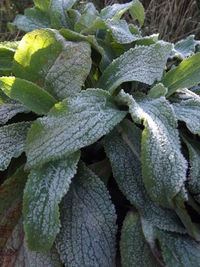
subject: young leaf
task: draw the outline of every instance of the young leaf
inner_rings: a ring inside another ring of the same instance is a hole
[[[176,90],[184,88],[190,88],[193,86],[197,85],[200,81],[200,67],[199,63],[200,57],[200,53],[196,53],[196,54],[184,60],[175,68],[169,71],[163,79],[162,82],[167,88],[168,86],[168,96],[172,95]]]
[[[24,150],[27,134],[30,126],[30,122],[18,122],[20,123],[11,124],[7,126],[0,127],[0,171],[1,171],[5,170],[8,166],[12,158],[14,157],[16,158],[20,156]]]
[[[6,242],[14,227],[17,223],[19,219],[21,216],[22,204],[23,192],[27,178],[27,174],[24,172],[22,167],[16,171],[13,175],[13,176],[6,180],[0,187],[0,253],[2,256],[1,252]],[[1,264],[1,259],[0,262]]]
[[[129,213],[126,217],[124,221],[121,235],[120,248],[121,255],[122,261],[122,266],[125,267],[156,267],[160,266],[153,255],[153,254],[144,237],[141,225],[140,219],[138,215],[139,214]]]
[[[29,32],[38,29],[45,28],[49,28],[51,27],[49,17],[46,13],[42,11],[37,8],[29,8],[25,10],[24,15],[17,15],[14,20],[11,24],[12,25],[16,26],[17,28],[26,32]]]
[[[143,180],[148,193],[154,201],[166,207],[173,206],[172,199],[183,189],[186,178],[187,163],[182,154],[177,127],[177,122],[172,108],[168,101],[163,97],[156,99],[149,99],[147,98],[140,101],[136,102],[133,97],[121,91],[121,96],[127,103],[129,107],[129,111],[134,121],[141,123],[143,120],[145,128],[142,135],[142,156]]]
[[[21,79],[13,77],[1,77],[0,80],[0,88],[6,95],[12,99],[20,102],[26,107],[37,114],[43,115],[48,113],[49,110],[53,107],[56,102],[56,100],[48,93],[38,86],[34,84],[31,82]]]
[[[36,6],[41,10],[45,12],[47,12],[49,10],[50,6],[50,0],[33,0],[33,1],[35,5]]]
[[[115,247],[116,225],[116,216],[114,207],[110,199],[109,193],[103,183],[95,174],[82,164],[80,164],[77,174],[73,180],[70,190],[64,198],[61,205],[61,221],[62,225],[61,230],[56,239],[56,246],[60,255],[62,262],[67,266],[73,267],[78,266],[100,266],[109,267],[115,265]]]
[[[166,264],[166,266],[173,267],[173,266],[180,267],[189,267],[193,266],[198,267],[200,266],[200,245],[190,237],[186,235],[182,235],[178,234],[165,232],[163,231],[157,230],[157,238],[160,244],[163,257]]]
[[[57,98],[61,100],[75,93],[80,91],[90,71],[91,65],[91,49],[89,44],[85,42],[71,42],[67,41],[56,31],[48,29],[42,30],[36,30],[25,35],[20,43],[14,58],[13,71],[16,76],[36,83],[45,88],[50,93]]]
[[[111,162],[113,174],[120,189],[126,198],[137,208],[139,212],[147,221],[163,230],[174,231],[183,233],[184,231],[183,227],[180,222],[174,211],[169,210],[161,207],[152,201],[147,192],[144,186],[142,178],[141,151],[141,145],[142,131],[138,128],[132,123],[128,121],[123,121],[117,128],[119,129],[119,133],[114,129],[109,135],[105,137],[104,142],[105,151]]]
[[[75,96],[56,104],[47,117],[40,118],[35,122],[33,124],[28,135],[26,147],[27,161],[27,169],[33,166],[42,164],[51,160],[59,158],[65,155],[68,155],[78,150],[95,142],[104,135],[110,132],[125,116],[127,112],[120,111],[112,101],[110,95],[106,91],[99,89],[89,89],[83,91]]]
[[[177,119],[186,123],[187,127],[193,134],[197,134],[200,135],[200,96],[186,89],[181,89],[183,90],[179,90],[177,97],[172,99],[177,100],[180,102],[178,103],[173,103],[173,108],[175,112]]]
[[[76,172],[78,162],[81,154],[77,152],[69,157],[68,158],[53,162],[43,166],[41,169],[36,169],[31,171],[26,186],[24,193],[23,209],[24,221],[24,227],[27,239],[28,246],[31,250],[42,251],[46,251],[50,250],[52,246],[56,236],[59,231],[60,226],[59,213],[59,209],[58,205],[63,197],[67,193],[72,179]]]
[[[24,235],[22,219],[21,218],[14,228],[8,239],[4,248],[1,253],[1,257],[0,262],[1,266],[12,267],[19,267],[24,266],[33,267],[37,266],[38,267],[42,267],[46,266],[51,267],[62,267],[62,265],[60,261],[59,256],[55,248],[53,248],[48,252],[44,254],[37,252],[33,252],[28,249],[26,243]]]
[[[157,84],[153,87],[151,89],[148,94],[149,97],[152,98],[158,98],[162,96],[165,96],[167,94],[168,90],[162,83],[159,83]]]
[[[155,44],[148,46],[137,46],[129,50],[112,62],[106,69],[100,79],[98,84],[99,88],[105,89],[113,93],[118,86],[124,82],[132,81],[136,81],[144,83],[151,85],[157,80],[161,80],[163,71],[172,48],[171,44],[164,42],[159,41]]]

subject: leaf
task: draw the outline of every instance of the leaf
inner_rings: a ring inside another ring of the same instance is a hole
[[[0,260],[1,266],[12,267],[23,267],[21,266],[33,267],[37,266],[38,267],[42,267],[46,266],[51,267],[61,267],[62,265],[59,258],[58,254],[55,248],[54,248],[50,251],[44,254],[37,252],[33,252],[28,249],[26,243],[24,236],[22,220],[21,218],[18,223],[16,225],[8,239],[6,244],[2,252],[2,256]]]
[[[175,68],[169,71],[163,79],[162,82],[167,88],[168,86],[168,97],[173,94],[176,90],[186,88],[190,88],[193,86],[197,85],[200,81],[200,63],[199,65],[200,57],[200,53],[196,53],[196,54],[184,60]]]
[[[88,89],[80,93],[73,97],[70,97],[62,102],[56,104],[47,117],[40,118],[35,122],[33,124],[28,135],[26,147],[27,163],[26,167],[28,168],[39,165],[54,159],[57,159],[63,156],[71,154],[81,148],[94,143],[104,135],[110,132],[125,116],[126,112],[118,110],[117,106],[112,101],[110,96],[106,91],[99,89]]]
[[[52,26],[56,28],[57,29],[64,27],[68,27],[69,26],[68,22],[67,11],[78,1],[76,0],[51,0],[50,11],[51,20]]]
[[[12,177],[8,178],[0,187],[0,252],[1,256],[3,254],[1,252],[6,242],[14,227],[17,223],[19,219],[21,216],[22,204],[23,192],[27,178],[27,174],[25,174],[22,167],[21,167],[14,173]],[[0,262],[1,264],[1,259]]]
[[[153,254],[145,239],[143,234],[139,216],[135,212],[135,214],[130,212],[126,217],[123,224],[121,236],[120,247],[122,262],[122,266],[125,267],[156,267],[160,266],[153,255]]]
[[[56,31],[49,29],[41,30],[36,30],[25,35],[20,43],[14,59],[15,59],[13,66],[13,71],[16,76],[36,83],[47,90],[51,94],[55,97],[62,100],[62,99],[67,97],[80,91],[90,71],[91,65],[91,49],[89,44],[85,42],[76,42],[76,43],[67,41]]]
[[[36,6],[41,10],[45,12],[49,11],[50,5],[50,0],[33,0],[33,1],[35,5]]]
[[[187,127],[193,134],[197,134],[200,135],[200,96],[186,89],[181,89],[183,90],[179,90],[178,95],[176,95],[176,99],[179,103],[173,103],[173,108],[175,112],[177,119],[186,123]]]
[[[169,90],[165,87],[164,86],[162,83],[159,83],[157,84],[151,88],[148,94],[149,97],[152,98],[159,98],[166,95],[168,91]]]
[[[99,161],[89,165],[90,166],[88,166],[90,170],[94,172],[104,183],[106,186],[108,183],[109,179],[112,174],[111,166],[110,165],[108,160],[106,158],[105,160]]]
[[[180,142],[177,128],[177,122],[172,108],[168,101],[163,97],[156,99],[149,99],[147,98],[140,101],[136,102],[133,97],[121,91],[121,96],[128,105],[129,107],[129,111],[134,121],[140,123],[143,121],[145,128],[142,135],[142,164],[143,180],[146,188],[152,200],[165,207],[173,207],[172,200],[183,188],[186,177],[187,163],[181,152]]]
[[[1,45],[1,42],[0,45],[0,76],[9,74],[11,72],[12,66],[14,55],[14,51],[11,49],[7,47]]]
[[[73,180],[70,190],[63,200],[61,206],[61,219],[62,225],[61,230],[56,239],[56,245],[62,261],[67,266],[73,267],[76,266],[100,266],[109,267],[115,265],[115,249],[116,227],[116,216],[114,207],[110,199],[109,193],[103,183],[95,174],[82,164],[80,164],[77,174]]]
[[[120,19],[123,14],[128,10],[133,18],[138,20],[140,24],[140,26],[142,26],[144,22],[144,15],[145,17],[144,9],[140,1],[138,0],[134,0],[130,2],[125,4],[116,4],[109,6],[106,7],[101,11],[100,16],[105,20],[112,19],[117,20],[115,19]]]
[[[163,257],[166,264],[166,266],[172,267],[174,266],[179,267],[189,267],[193,266],[198,267],[200,266],[200,245],[190,237],[186,235],[181,235],[173,233],[164,232],[164,231],[157,230],[157,237],[161,247]]]
[[[0,42],[0,48],[4,48],[9,50],[15,52],[19,44],[19,41],[2,41],[4,42]]]
[[[17,114],[20,113],[26,113],[30,111],[21,104],[8,98],[4,93],[0,91],[0,125],[7,123],[9,120]]]
[[[164,42],[159,41],[155,44],[148,46],[138,46],[130,49],[111,63],[106,69],[101,77],[99,81],[98,87],[105,89],[113,93],[116,88],[121,84],[125,82],[132,81],[136,81],[145,83],[151,85],[157,80],[161,80],[163,71],[168,57],[171,50],[171,44]]]
[[[113,172],[113,175],[120,189],[125,197],[129,200],[131,204],[135,206],[140,214],[150,223],[164,230],[175,231],[180,232],[184,232],[184,229],[175,213],[175,212],[161,207],[152,201],[147,192],[144,186],[142,178],[141,149],[141,145],[142,131],[129,121],[125,120],[117,127],[118,131],[115,129],[107,136],[104,139],[104,145],[105,151],[107,155],[110,160]]]
[[[46,13],[42,11],[37,8],[29,8],[25,10],[24,15],[17,15],[14,20],[11,24],[12,25],[16,26],[17,28],[26,32],[30,32],[36,29],[46,28],[50,28],[51,27],[49,17]]]
[[[56,161],[43,166],[41,169],[35,169],[30,172],[24,193],[23,209],[24,221],[24,227],[27,239],[27,242],[29,249],[39,251],[46,251],[50,250],[52,246],[60,227],[59,210],[58,205],[63,197],[67,193],[72,179],[76,172],[78,162],[81,154],[77,152],[69,157],[68,158]]]
[[[9,97],[12,99],[20,102],[26,107],[30,110],[38,114],[42,115],[47,114],[49,110],[53,107],[56,102],[56,100],[49,94],[41,88],[31,82],[21,79],[13,77],[3,77],[1,78],[0,79],[0,87],[3,92]]]
[[[14,157],[16,158],[20,156],[24,150],[25,146],[26,138],[30,125],[30,122],[18,122],[20,123],[11,124],[7,126],[0,127],[0,171],[2,171],[6,169],[10,163],[11,159]]]
[[[175,44],[171,57],[176,57],[182,60],[190,56],[194,55],[195,51],[195,47],[197,43],[194,38],[196,37],[193,35],[191,35],[187,37],[186,38],[179,41]]]

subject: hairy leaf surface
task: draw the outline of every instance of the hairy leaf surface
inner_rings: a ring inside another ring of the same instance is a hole
[[[147,192],[142,179],[141,148],[142,131],[139,129],[132,123],[128,121],[124,121],[118,126],[119,133],[114,129],[104,140],[104,145],[106,153],[109,158],[111,162],[113,173],[119,187],[122,192],[131,203],[133,205],[137,208],[140,214],[149,222],[155,225],[161,229],[171,231],[184,232],[184,229],[175,213],[175,212],[163,208],[158,205],[152,201]]]
[[[60,156],[68,155],[76,151],[85,146],[87,146],[95,142],[104,135],[111,131],[125,116],[127,112],[120,111],[112,101],[109,94],[105,91],[100,89],[88,89],[82,92],[59,103],[52,109],[47,117],[41,118],[34,122],[28,135],[26,147],[27,161],[27,167],[31,167],[55,159],[62,157]]]
[[[106,69],[101,77],[99,81],[99,87],[107,90],[113,93],[118,86],[124,82],[132,81],[136,81],[145,83],[151,85],[157,80],[161,80],[163,71],[164,68],[172,47],[171,44],[161,41],[149,46],[137,46],[129,50],[112,62]]]
[[[109,194],[104,184],[95,174],[82,164],[80,164],[77,174],[73,180],[70,190],[62,202],[61,207],[61,216],[62,228],[56,239],[56,246],[63,262],[67,266],[73,267],[78,266],[102,266],[107,267],[114,266],[115,258],[115,246],[116,224],[116,219],[115,210],[110,198]]]
[[[0,127],[0,171],[1,171],[5,170],[8,166],[10,162],[13,157],[18,157],[21,155],[25,148],[25,144],[28,131],[30,126],[30,122],[18,122],[20,123],[11,124],[7,126]]]
[[[42,251],[48,251],[52,246],[56,236],[59,231],[60,226],[59,213],[59,209],[58,205],[63,197],[67,193],[72,179],[76,172],[77,164],[81,154],[77,152],[69,157],[68,158],[56,161],[43,166],[41,169],[32,170],[29,176],[24,193],[24,203],[23,207],[24,221],[24,226],[27,239],[28,246],[31,250]]]
[[[149,99],[147,98],[136,102],[133,97],[121,91],[121,96],[127,103],[129,107],[129,111],[134,121],[140,123],[143,119],[145,128],[142,135],[142,158],[143,178],[145,186],[152,199],[157,202],[157,203],[167,207],[172,205],[172,199],[181,191],[186,179],[186,175],[187,165],[186,161],[181,153],[181,149],[177,126],[177,124],[173,110],[168,101],[163,97],[156,99]]]
[[[61,100],[75,93],[80,91],[90,71],[91,65],[91,49],[89,44],[85,42],[73,42],[67,41],[56,31],[48,29],[42,30],[36,30],[25,35],[20,43],[14,58],[13,70],[16,76],[36,83],[43,87],[55,97]]]
[[[138,215],[133,213],[129,213],[126,217],[124,221],[121,236],[120,247],[122,262],[122,266],[125,267],[156,267],[160,266],[153,255],[153,254],[144,237],[141,225],[140,219]]]
[[[4,77],[0,78],[0,87],[3,92],[9,97],[12,99],[20,102],[26,107],[30,110],[38,114],[42,115],[47,114],[49,110],[53,107],[56,102],[55,98],[53,97],[48,93],[40,87],[33,83],[25,80],[13,77]]]

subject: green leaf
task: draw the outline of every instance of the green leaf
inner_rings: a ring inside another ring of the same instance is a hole
[[[26,137],[30,126],[30,122],[18,122],[20,123],[11,124],[7,126],[0,127],[0,171],[2,171],[6,169],[10,163],[10,162],[13,157],[17,158],[21,155],[25,148]]]
[[[61,100],[75,93],[80,91],[90,71],[91,65],[91,49],[89,44],[85,42],[73,42],[67,41],[56,31],[48,29],[42,30],[36,30],[25,35],[20,43],[14,59],[15,59],[13,66],[13,71],[16,76],[36,83],[45,89],[55,97]]]
[[[2,266],[7,266],[22,267],[20,266],[36,267],[34,266],[41,267],[47,266],[50,267],[61,267],[62,265],[60,261],[59,256],[55,248],[54,248],[50,251],[44,254],[37,252],[33,252],[28,249],[27,246],[24,236],[23,226],[22,219],[20,219],[18,223],[16,225],[8,239],[6,244],[1,254],[1,262]],[[9,265],[7,264],[10,263]]]
[[[173,108],[175,112],[177,119],[186,123],[187,127],[193,134],[197,134],[200,135],[200,96],[186,89],[181,89],[183,90],[179,90],[178,94],[175,96],[177,97],[172,99],[180,102],[178,103],[173,103]]]
[[[116,226],[116,216],[114,207],[110,199],[109,193],[103,183],[95,174],[82,164],[80,164],[77,174],[73,180],[68,193],[64,198],[61,205],[61,219],[62,227],[56,239],[56,246],[60,255],[62,262],[67,266],[73,267],[78,266],[100,266],[109,267],[115,265],[115,250]]]
[[[45,12],[49,11],[50,5],[50,0],[33,0],[33,1],[35,5],[36,6],[41,10]]]
[[[59,212],[59,208],[58,206],[61,200],[68,190],[72,179],[76,172],[78,162],[81,154],[77,152],[69,157],[68,158],[56,161],[43,166],[41,169],[36,169],[31,171],[26,186],[24,193],[23,209],[24,221],[24,227],[27,239],[27,242],[29,249],[39,251],[46,251],[50,250],[52,246],[60,227]]]
[[[78,1],[76,0],[51,0],[50,9],[50,13],[52,26],[56,28],[57,29],[59,29],[63,27],[68,27],[69,25],[67,11]]]
[[[87,146],[95,142],[104,135],[110,132],[125,116],[126,112],[118,110],[117,106],[112,101],[110,95],[106,91],[99,89],[88,89],[59,103],[52,109],[47,117],[40,118],[35,122],[33,124],[28,135],[26,147],[27,161],[27,168],[42,164],[51,160],[59,158],[65,155],[69,155],[83,147]]]
[[[112,62],[106,69],[101,77],[99,81],[98,87],[105,89],[113,93],[116,88],[121,84],[125,82],[132,81],[136,81],[145,83],[150,85],[154,83],[156,80],[160,80],[162,78],[162,74],[167,60],[169,56],[172,46],[168,43],[159,41],[155,44],[148,46],[137,46],[129,50]]]
[[[49,17],[46,13],[42,11],[37,8],[29,8],[25,10],[24,15],[17,15],[14,20],[11,24],[12,25],[16,26],[17,28],[26,32],[28,32],[32,31],[36,29],[46,28],[50,28],[51,27]]]
[[[195,47],[197,43],[194,38],[195,37],[194,35],[190,35],[184,39],[177,42],[174,46],[174,47],[171,58],[172,57],[176,57],[182,60],[190,56],[194,55],[195,51]]]
[[[167,94],[168,90],[162,83],[159,83],[157,84],[151,88],[151,89],[148,94],[149,97],[152,98],[160,98],[161,96],[165,96]]]
[[[5,42],[0,42],[0,48],[4,48],[9,50],[15,52],[19,44],[19,41],[3,41]]]
[[[121,255],[122,261],[122,266],[125,267],[156,267],[160,266],[156,260],[156,259],[153,254],[144,237],[141,225],[139,216],[135,213],[128,213],[124,221],[121,235],[120,248]]]
[[[20,102],[21,103],[30,110],[38,114],[42,115],[47,114],[49,110],[53,107],[56,102],[56,100],[49,94],[41,88],[31,82],[21,79],[13,77],[4,77],[0,78],[0,88],[6,95],[12,99]]]
[[[183,226],[181,225],[179,220],[175,213],[175,212],[161,207],[152,201],[147,192],[144,186],[142,178],[141,149],[141,145],[142,131],[129,121],[123,121],[120,125],[107,136],[105,137],[104,142],[105,151],[111,162],[114,177],[119,187],[123,194],[137,209],[141,215],[143,217],[149,222],[164,230],[175,231],[180,232],[184,232]]]
[[[138,20],[140,24],[140,26],[142,26],[144,22],[144,18],[145,14],[144,9],[140,1],[138,0],[134,0],[130,2],[125,4],[116,4],[109,6],[105,7],[101,12],[100,15],[104,20],[113,19],[115,20],[120,19],[123,14],[127,11],[129,11],[132,17],[133,18]]]
[[[169,71],[163,79],[162,82],[167,88],[168,86],[168,96],[172,95],[176,90],[184,88],[190,88],[193,86],[197,85],[200,81],[200,63],[199,65],[200,57],[200,53],[196,53],[196,54],[184,60],[175,68]]]
[[[172,108],[168,101],[163,97],[156,99],[149,99],[147,98],[136,102],[133,97],[121,91],[121,96],[128,105],[129,107],[129,111],[134,121],[140,123],[143,121],[145,128],[142,135],[142,167],[144,184],[152,200],[166,207],[173,206],[172,201],[175,196],[183,189],[186,178],[187,163],[182,154],[177,127],[177,122]]]
[[[17,223],[21,215],[22,204],[23,192],[27,178],[27,174],[25,174],[22,167],[15,172],[13,176],[6,180],[0,187],[0,228],[1,232],[0,239],[0,253],[2,256],[1,252],[6,242],[14,227]],[[0,262],[1,264],[1,259]]]
[[[189,267],[193,266],[198,267],[200,266],[200,245],[190,237],[186,235],[182,235],[178,234],[165,232],[163,231],[157,230],[157,238],[160,244],[162,252],[163,257],[166,264],[166,266],[172,267],[176,266],[177,267]]]
[[[9,74],[11,72],[14,56],[14,51],[12,49],[1,45],[1,42],[0,45],[0,76]]]
[[[106,158],[105,160],[99,161],[89,165],[89,169],[93,171],[104,183],[106,186],[108,183],[109,179],[112,174],[111,166],[110,165],[108,160]]]

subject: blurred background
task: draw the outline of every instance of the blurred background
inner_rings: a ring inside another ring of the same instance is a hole
[[[196,34],[196,39],[200,39],[200,0],[141,0],[145,8],[146,12],[146,18],[145,23],[143,27],[143,33],[149,35],[155,33],[160,33],[160,38],[169,41],[175,42],[191,34]],[[8,22],[13,20],[17,13],[23,14],[24,9],[33,5],[32,0],[0,0],[0,41],[9,40],[15,40],[19,39],[20,33],[19,31],[12,33],[8,30],[7,25]],[[116,3],[125,3],[131,1],[121,0],[94,0],[89,2],[94,2],[99,8]]]

